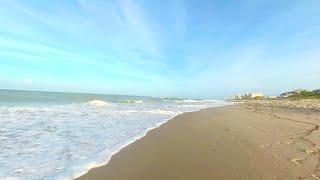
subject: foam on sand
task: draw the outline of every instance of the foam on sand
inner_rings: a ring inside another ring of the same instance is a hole
[[[189,103],[162,102],[150,103],[143,103],[139,99],[134,103],[116,103],[121,101],[117,99],[114,103],[96,99],[79,103],[63,104],[53,104],[5,105],[0,105],[0,140],[1,144],[0,153],[0,179],[5,179],[9,177],[14,177],[24,179],[58,179],[71,179],[81,175],[92,168],[106,164],[114,154],[127,145],[142,137],[150,130],[159,126],[175,116],[185,112],[196,111],[204,108],[228,105],[223,101],[198,103],[191,106],[183,106]]]

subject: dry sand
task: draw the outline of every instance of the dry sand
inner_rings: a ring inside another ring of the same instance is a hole
[[[162,126],[151,131],[144,137],[123,149],[113,157],[107,165],[93,169],[79,179],[84,180],[109,179],[124,180],[146,179],[150,180],[209,179],[307,179],[320,179],[319,160],[320,135],[318,129],[318,124],[320,120],[320,113],[315,111],[267,107],[250,103],[223,107],[206,109],[196,112],[181,114]]]

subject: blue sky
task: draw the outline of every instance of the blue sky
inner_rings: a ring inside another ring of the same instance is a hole
[[[261,91],[271,95],[278,94],[283,91],[299,88],[315,89],[320,87],[320,0],[282,0],[245,0],[241,1],[219,0],[196,0],[192,1],[174,0],[117,0],[113,1],[93,0],[44,1],[32,0],[0,0],[0,88],[13,89],[84,92],[164,96],[211,98],[221,98],[248,91]]]

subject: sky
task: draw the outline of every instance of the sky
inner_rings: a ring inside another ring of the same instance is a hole
[[[16,89],[50,91],[79,92],[199,98],[224,98],[240,93],[258,91],[271,95],[277,95],[282,92],[298,88],[313,89],[320,88],[320,0],[244,0],[240,1],[222,0],[86,0],[41,0],[0,0],[0,89]]]

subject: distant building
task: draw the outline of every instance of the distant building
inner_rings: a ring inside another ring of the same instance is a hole
[[[263,98],[264,96],[264,94],[260,92],[254,92],[256,93],[251,93],[249,94],[250,98]]]
[[[294,95],[299,94],[304,91],[307,91],[303,89],[299,89],[292,91],[283,93],[279,96],[282,97],[289,97]]]
[[[252,93],[247,93],[235,95],[234,98],[236,100],[251,99],[257,99],[264,98],[264,94],[260,92],[256,92]]]
[[[312,92],[319,93],[320,93],[320,89],[317,89]]]
[[[237,100],[241,100],[242,99],[242,95],[238,94],[239,95],[235,95],[233,99]]]

